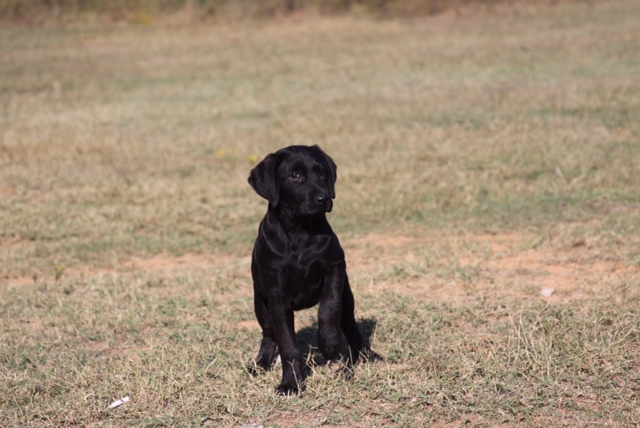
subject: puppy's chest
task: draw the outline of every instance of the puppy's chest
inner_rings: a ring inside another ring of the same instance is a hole
[[[314,251],[310,251],[309,248],[300,248],[292,245],[283,271],[285,280],[284,285],[294,310],[298,310],[311,307],[317,304],[320,298],[327,274],[331,265],[328,261],[330,259],[326,253]]]
[[[321,275],[333,261],[330,252],[327,250],[328,244],[316,245],[310,245],[294,241],[289,244],[287,250],[287,254],[284,258],[285,262],[285,269],[296,279],[313,279]]]

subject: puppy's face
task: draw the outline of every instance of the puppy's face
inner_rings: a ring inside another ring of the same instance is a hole
[[[252,170],[249,178],[249,182],[258,194],[269,200],[270,204],[274,207],[280,204],[290,209],[295,215],[300,217],[311,216],[331,211],[335,195],[336,167],[332,159],[317,146],[291,146],[269,155]]]
[[[323,157],[319,152],[315,151],[303,151],[286,154],[278,167],[277,174],[278,186],[280,190],[280,203],[288,207],[298,216],[303,217],[331,211],[333,205],[330,186],[331,174]]]

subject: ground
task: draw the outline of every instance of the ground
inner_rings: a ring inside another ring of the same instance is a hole
[[[87,20],[60,25],[0,27],[0,370],[0,425],[12,426],[344,426],[637,426],[640,422],[640,152],[639,8],[635,0],[597,2],[521,3],[507,7],[470,8],[439,16],[392,20],[306,16],[230,24],[114,24]],[[323,361],[317,350],[316,311],[296,314],[297,339],[311,373],[303,395],[284,399],[274,394],[279,368],[254,379],[246,369],[257,352],[260,334],[253,312],[249,253],[267,204],[247,184],[248,173],[260,158],[288,144],[319,144],[338,164],[337,198],[329,220],[345,248],[359,326],[383,360],[355,367],[352,376]],[[108,404],[127,395],[132,400],[112,411]]]

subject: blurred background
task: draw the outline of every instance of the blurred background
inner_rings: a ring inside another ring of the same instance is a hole
[[[149,23],[160,17],[174,16],[186,20],[198,21],[216,19],[233,19],[264,18],[302,13],[310,13],[328,15],[348,14],[367,15],[378,17],[411,17],[435,14],[450,10],[460,11],[466,5],[483,6],[523,3],[544,4],[555,4],[562,0],[371,0],[121,0],[117,1],[101,0],[1,0],[0,5],[0,16],[2,20],[35,23],[84,19],[95,17],[116,20],[131,20]]]

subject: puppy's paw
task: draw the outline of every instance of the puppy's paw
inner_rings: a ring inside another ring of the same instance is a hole
[[[329,339],[324,337],[325,336],[320,336],[318,340],[318,346],[320,350],[322,355],[327,361],[331,361],[336,359],[339,355],[342,350],[342,344],[339,336],[337,339],[333,337]]]
[[[369,363],[371,363],[384,360],[382,356],[381,356],[375,352],[370,348],[367,346],[360,351],[358,360],[362,362]]]
[[[353,368],[348,360],[336,359],[327,363],[327,370],[331,373],[334,378],[343,378],[347,380],[352,380],[354,373]]]
[[[252,362],[246,365],[246,370],[254,377],[264,373],[271,370],[273,366],[273,362],[268,358],[258,358]],[[280,360],[278,355],[278,360],[276,363]]]
[[[298,395],[301,391],[303,389],[302,386],[296,383],[292,384],[286,383],[281,383],[276,389],[277,394],[283,396],[289,396]]]
[[[266,372],[267,371],[265,368],[258,365],[254,362],[250,363],[245,366],[245,370],[252,376],[255,377],[260,375]]]

